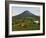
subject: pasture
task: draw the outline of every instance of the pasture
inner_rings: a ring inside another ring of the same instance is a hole
[[[30,30],[40,30],[40,17],[22,17],[20,18],[12,17],[12,31],[19,31]],[[38,23],[37,23],[33,21],[38,21]]]

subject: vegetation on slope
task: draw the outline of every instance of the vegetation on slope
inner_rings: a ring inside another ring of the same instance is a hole
[[[12,18],[12,31],[18,31],[29,30],[40,30],[40,17],[39,16],[35,16],[27,17],[17,17],[17,19],[14,15]],[[34,21],[39,21],[39,23],[35,23]]]

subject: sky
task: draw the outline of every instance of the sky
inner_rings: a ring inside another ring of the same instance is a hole
[[[30,13],[34,14],[35,15],[40,16],[40,8],[38,7],[18,7],[12,6],[12,16],[15,16],[20,14],[27,10],[31,12]]]

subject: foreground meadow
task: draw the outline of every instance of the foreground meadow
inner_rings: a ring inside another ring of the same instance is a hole
[[[16,18],[14,15],[12,18],[12,31],[19,31],[30,30],[40,30],[40,17],[32,16],[34,17],[24,17],[18,18],[20,17]],[[38,21],[38,23],[36,22],[34,21]]]

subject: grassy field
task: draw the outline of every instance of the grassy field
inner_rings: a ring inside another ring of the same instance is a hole
[[[12,31],[19,31],[30,30],[40,30],[40,17],[35,16],[31,17],[26,17],[18,18],[20,17],[16,18],[14,15],[12,18]],[[39,23],[36,23],[33,21],[37,21],[38,19]]]

